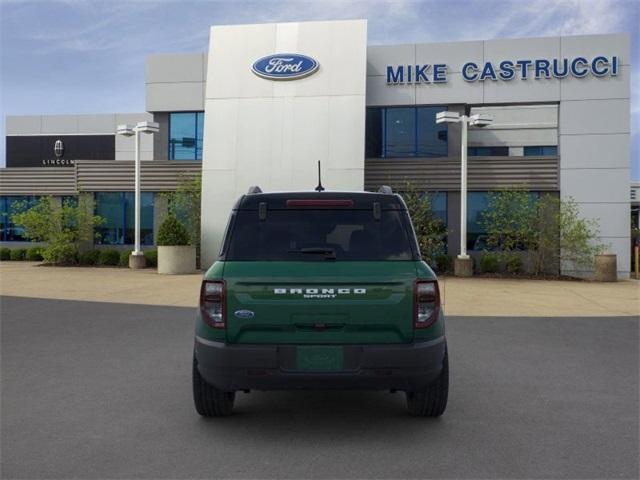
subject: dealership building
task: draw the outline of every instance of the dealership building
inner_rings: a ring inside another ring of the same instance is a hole
[[[317,185],[317,161],[321,161],[323,185],[329,190],[376,190],[383,184],[400,191],[411,187],[431,194],[433,207],[448,227],[447,249],[450,256],[459,253],[461,127],[457,124],[435,123],[438,111],[491,115],[493,122],[485,128],[469,128],[467,248],[479,250],[484,232],[480,220],[491,191],[508,186],[526,187],[533,196],[548,193],[575,200],[583,217],[599,220],[601,240],[617,256],[619,277],[630,276],[630,43],[628,35],[597,35],[395,45],[367,45],[367,24],[365,20],[212,26],[208,53],[151,55],[145,64],[145,110],[138,114],[11,116],[6,118],[6,168],[0,170],[1,241],[10,247],[23,241],[20,227],[11,224],[10,210],[15,201],[50,195],[61,199],[85,194],[93,200],[96,212],[107,220],[100,228],[99,244],[125,247],[133,242],[133,138],[115,135],[117,124],[158,121],[160,133],[141,136],[142,182],[142,237],[144,246],[152,246],[158,225],[167,208],[161,192],[174,190],[182,177],[202,171],[202,257],[205,268],[215,260],[231,205],[254,184],[265,190],[311,190]]]

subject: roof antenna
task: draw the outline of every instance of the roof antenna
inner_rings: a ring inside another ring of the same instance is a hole
[[[315,191],[321,192],[325,190],[326,189],[322,186],[321,179],[321,163],[322,162],[318,161],[318,178],[319,182],[317,188],[316,186]]]

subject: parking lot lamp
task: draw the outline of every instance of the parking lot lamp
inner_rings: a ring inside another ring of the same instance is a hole
[[[456,276],[471,276],[473,271],[472,261],[467,253],[466,245],[467,229],[467,161],[468,139],[467,131],[469,126],[483,127],[491,124],[492,117],[482,114],[477,114],[469,116],[449,111],[443,111],[436,114],[436,123],[460,123],[462,132],[461,137],[461,169],[460,192],[460,211],[461,215],[460,236],[460,252],[455,261],[455,272]]]
[[[141,212],[140,199],[140,133],[151,134],[159,132],[159,124],[155,122],[142,121],[144,122],[138,122],[135,126],[125,125],[118,125],[116,133],[127,137],[134,136],[135,142],[134,153],[135,151],[134,174],[135,197],[134,214],[135,217],[134,222],[134,249],[129,258],[129,267],[135,269],[145,267],[145,258],[141,250],[140,227],[140,210]]]

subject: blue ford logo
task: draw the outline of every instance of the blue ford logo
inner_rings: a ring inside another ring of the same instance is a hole
[[[245,319],[249,319],[254,317],[254,312],[249,310],[238,310],[234,312],[234,315],[239,318]]]
[[[310,75],[317,71],[319,65],[317,61],[307,56],[298,54],[275,54],[260,58],[252,65],[252,71],[257,75],[265,79],[278,80],[292,80],[302,78]]]

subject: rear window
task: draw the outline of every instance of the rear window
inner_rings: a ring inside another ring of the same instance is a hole
[[[290,210],[269,210],[265,220],[259,220],[257,211],[240,210],[235,213],[235,217],[225,242],[226,249],[225,260],[236,260],[259,261],[266,260],[289,261],[323,261],[327,260],[362,261],[401,261],[412,260],[415,256],[409,217],[405,211],[397,210],[382,211],[380,220],[374,219],[372,210],[331,210],[294,209]]]

